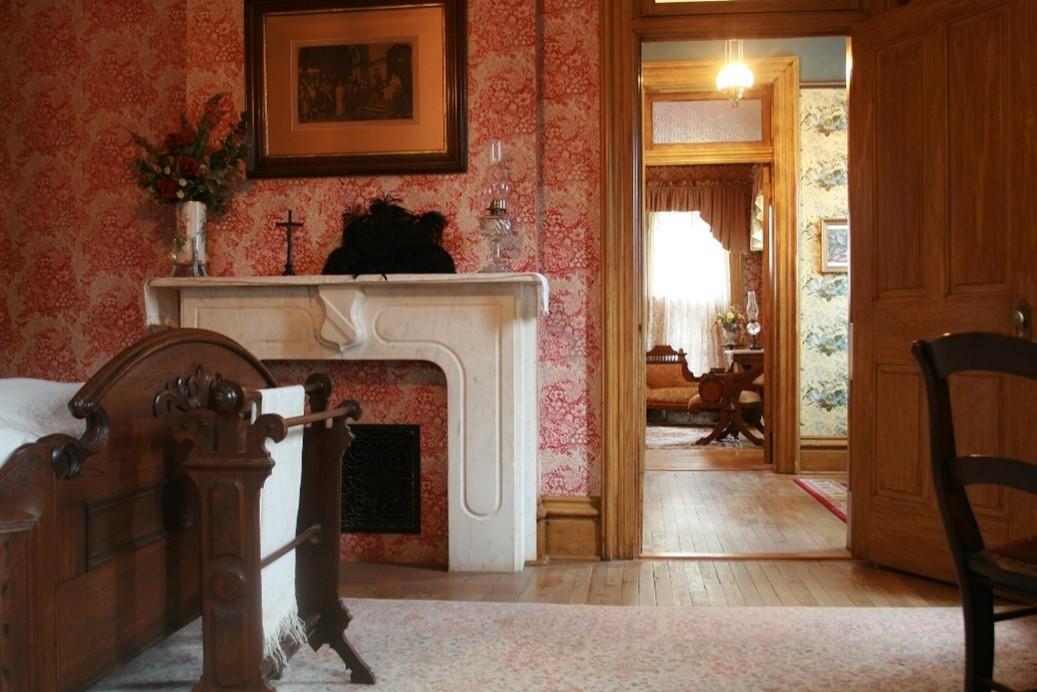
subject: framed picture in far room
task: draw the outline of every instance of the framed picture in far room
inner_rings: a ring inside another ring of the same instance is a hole
[[[458,172],[466,170],[466,0],[245,0],[246,77],[247,99],[252,138],[248,175],[259,178]]]
[[[847,219],[822,219],[821,224],[821,273],[844,273],[849,271],[849,223]]]

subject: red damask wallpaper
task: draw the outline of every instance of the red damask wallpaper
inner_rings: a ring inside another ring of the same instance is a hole
[[[0,3],[0,23],[5,29],[0,76],[0,205],[10,212],[0,244],[0,264],[8,285],[0,310],[0,374],[81,380],[143,333],[142,284],[147,277],[167,273],[172,210],[156,208],[134,185],[126,161],[134,154],[129,129],[155,137],[172,130],[184,107],[193,115],[211,93],[229,90],[244,105],[243,9],[240,0],[14,0]],[[469,171],[465,174],[249,181],[225,217],[210,224],[210,270],[217,275],[278,274],[283,262],[283,236],[273,225],[290,207],[306,224],[297,244],[296,270],[316,274],[339,239],[341,210],[376,195],[393,194],[414,210],[440,209],[452,220],[445,241],[461,272],[477,271],[487,260],[475,217],[487,141],[503,138],[517,197],[516,212],[523,241],[517,269],[546,273],[551,284],[551,314],[540,323],[540,484],[543,495],[598,494],[600,328],[598,2],[592,0],[468,0]],[[367,421],[422,424],[423,534],[419,537],[363,537],[344,540],[346,555],[364,559],[431,564],[446,563],[446,379],[433,365],[407,363],[277,363],[272,368],[282,381],[298,381],[311,369],[328,368],[342,396],[361,400]]]

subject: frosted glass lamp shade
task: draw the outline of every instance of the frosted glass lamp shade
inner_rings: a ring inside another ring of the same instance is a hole
[[[745,91],[752,88],[754,84],[754,75],[748,66],[741,62],[734,62],[724,66],[717,75],[716,81],[717,89],[734,100],[741,99]]]

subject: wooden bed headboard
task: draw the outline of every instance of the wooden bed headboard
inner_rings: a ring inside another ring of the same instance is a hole
[[[0,638],[0,690],[80,690],[152,642],[193,618],[199,611],[199,569],[196,491],[180,467],[187,450],[174,442],[169,419],[153,415],[154,396],[178,378],[189,378],[200,366],[251,389],[277,386],[271,374],[258,360],[232,340],[205,330],[177,329],[151,335],[120,353],[90,379],[69,404],[74,416],[87,419],[87,431],[79,441],[57,435],[20,448],[0,472],[0,621],[10,636]]]

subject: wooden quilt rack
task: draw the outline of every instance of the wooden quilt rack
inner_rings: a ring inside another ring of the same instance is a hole
[[[332,382],[325,374],[312,374],[304,384],[312,413],[286,419],[276,414],[264,414],[251,421],[252,404],[258,399],[258,392],[199,369],[191,377],[178,379],[155,397],[154,408],[156,416],[175,414],[174,437],[192,446],[183,466],[198,489],[204,662],[202,677],[195,689],[201,692],[231,689],[271,690],[266,678],[280,673],[264,658],[260,571],[294,549],[298,555],[296,582],[299,611],[314,651],[326,644],[340,655],[355,683],[374,684],[374,674],[343,635],[352,617],[338,596],[341,459],[353,439],[345,420],[361,416],[360,404],[352,400],[328,410]],[[304,426],[301,497],[296,538],[264,558],[260,553],[260,491],[275,465],[265,448],[268,439],[278,443],[295,426]]]
[[[351,615],[338,599],[341,457],[352,438],[345,420],[361,413],[355,401],[328,409],[331,384],[326,376],[311,376],[306,384],[311,413],[293,418],[248,415],[255,390],[278,386],[270,372],[249,351],[222,335],[200,329],[176,329],[153,334],[134,344],[103,366],[68,403],[73,416],[86,420],[86,431],[79,439],[54,434],[17,449],[0,471],[0,690],[82,690],[202,612],[205,661],[197,690],[269,690],[268,676],[278,673],[263,657],[259,569],[293,549],[297,551],[297,603],[312,648],[328,644],[346,662],[353,682],[372,683],[374,676],[343,635]],[[259,492],[273,465],[263,446],[266,439],[281,439],[290,427],[305,424],[301,497],[296,540],[262,560],[259,539]]]

